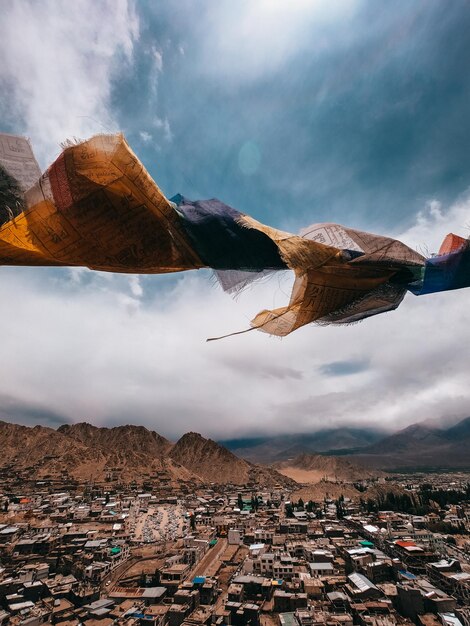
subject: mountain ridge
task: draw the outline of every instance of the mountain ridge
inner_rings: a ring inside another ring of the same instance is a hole
[[[470,416],[449,427],[439,427],[421,423],[413,424],[369,446],[362,449],[355,454],[345,457],[368,467],[375,467],[383,469],[436,468],[470,468],[470,456],[468,452],[470,445]]]
[[[355,475],[357,465],[367,468],[388,471],[414,469],[469,469],[470,421],[469,416],[448,427],[435,426],[430,422],[417,423],[380,438],[378,429],[327,429],[309,436],[289,435],[253,440],[245,449],[251,450],[251,458],[240,458],[240,440],[230,449],[213,440],[193,432],[186,433],[174,443],[155,432],[139,425],[126,425],[111,427],[99,427],[89,423],[63,424],[56,429],[40,425],[26,426],[0,421],[0,468],[14,468],[26,475],[37,476],[67,476],[79,480],[118,480],[122,482],[160,480],[170,484],[185,482],[198,484],[217,483],[276,485],[293,486],[294,480],[310,482],[309,471],[347,478]],[[315,440],[320,447],[336,446],[335,454],[328,457],[327,451],[313,452],[309,449]],[[344,446],[352,442],[360,445],[354,452]],[[339,457],[354,467],[330,460]]]
[[[351,483],[357,481],[369,478],[376,478],[381,472],[368,470],[342,457],[332,457],[321,455],[316,455],[307,453],[303,453],[294,458],[276,463],[272,465],[277,471],[302,484],[315,484],[322,481],[330,481]]]
[[[379,440],[386,434],[382,429],[342,427],[338,428],[323,429],[313,433],[303,433],[292,435],[277,435],[270,437],[249,438],[220,441],[220,443],[239,456],[253,462],[269,464],[295,457],[303,453],[317,454],[322,453],[328,454],[330,450],[339,451],[365,447]]]
[[[258,466],[239,458],[219,444],[196,433],[186,433],[175,443],[142,426],[128,425],[112,427],[98,427],[86,422],[61,425],[57,430],[40,426],[29,427],[0,421],[0,445],[4,453],[0,461],[0,468],[13,468],[27,476],[38,478],[47,476],[62,477],[66,476],[79,480],[117,480],[121,482],[159,480],[171,484],[186,482],[195,484],[220,483],[274,485],[294,486],[294,481],[272,470]]]
[[[468,452],[470,445],[470,416],[459,421],[452,419],[449,426],[442,425],[442,421],[428,420],[412,424],[402,429],[391,433],[374,429],[345,428],[327,429],[315,433],[235,440],[229,440],[225,442],[234,453],[248,460],[269,464],[296,459],[300,454],[308,454],[335,457],[340,456],[345,459],[362,466],[386,471],[408,469],[470,468],[470,460]]]

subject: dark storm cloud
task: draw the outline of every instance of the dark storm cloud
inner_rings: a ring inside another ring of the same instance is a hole
[[[25,425],[38,424],[51,427],[56,428],[62,424],[69,422],[68,417],[53,410],[45,406],[39,406],[34,403],[30,403],[18,398],[4,394],[0,394],[0,419],[5,421],[17,423]]]

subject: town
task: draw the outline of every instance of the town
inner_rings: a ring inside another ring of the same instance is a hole
[[[464,472],[390,475],[379,478],[366,478],[355,485],[360,497],[328,496],[329,483],[324,484],[324,496],[303,501],[283,485],[257,489],[255,485],[211,484],[188,489],[188,485],[170,489],[157,481],[149,487],[131,483],[80,481],[70,479],[22,477],[20,473],[4,468],[0,477],[0,624],[35,626],[44,622],[63,625],[152,624],[156,626],[320,626],[383,626],[414,623],[420,626],[470,626],[470,475]]]

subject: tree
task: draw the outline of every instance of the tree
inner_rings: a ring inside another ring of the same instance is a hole
[[[190,516],[190,527],[192,530],[196,530],[196,517],[195,513],[192,513]]]
[[[243,499],[241,493],[239,493],[238,496],[238,502],[237,504],[239,509],[242,510],[243,510],[244,503],[243,505]]]

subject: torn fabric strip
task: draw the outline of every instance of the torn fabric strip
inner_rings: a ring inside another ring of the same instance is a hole
[[[256,280],[280,271],[293,270],[295,278],[290,300],[284,307],[262,311],[253,319],[251,328],[282,337],[307,324],[348,324],[398,308],[407,291],[420,295],[470,286],[470,241],[452,234],[446,237],[437,255],[427,258],[395,239],[329,223],[312,225],[294,234],[267,226],[216,199],[192,201],[179,194],[168,201],[121,134],[96,136],[86,141],[67,146],[42,176],[29,143],[24,137],[0,134],[0,265],[82,266],[101,271],[153,274],[212,268],[225,291],[235,293]]]

